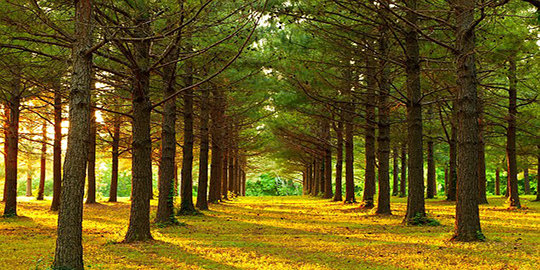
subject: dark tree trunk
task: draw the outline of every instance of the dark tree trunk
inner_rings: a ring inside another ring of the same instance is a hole
[[[26,192],[25,196],[28,197],[32,197],[32,167],[29,159],[28,161],[27,175],[26,186]]]
[[[475,241],[483,239],[480,224],[478,201],[478,168],[477,163],[479,142],[477,84],[474,52],[475,48],[474,22],[476,1],[464,0],[457,0],[452,3],[457,22],[456,33],[456,57],[458,92],[458,109],[457,113],[458,119],[458,164],[456,218],[454,235],[452,239],[458,241]]]
[[[235,168],[235,160],[236,162],[234,147],[234,142],[232,141],[234,138],[231,131],[231,137],[228,158],[228,186],[227,191],[230,192],[232,198],[233,197],[237,195],[236,189]]]
[[[376,76],[377,70],[377,65],[373,56],[368,54],[366,57],[366,77],[367,87],[365,97],[366,114],[365,118],[366,122],[365,131],[365,158],[366,162],[365,173],[365,179],[362,203],[363,208],[374,208],[374,198],[376,186],[375,180],[376,176],[376,148],[375,144],[376,136],[377,117],[375,111],[377,99],[376,91],[377,85],[377,80]],[[384,44],[380,44],[382,50],[386,50],[385,52],[381,51],[381,53],[387,53],[387,48],[382,48],[387,46],[385,41]],[[381,84],[380,88],[386,87]],[[379,106],[386,106],[379,103]],[[381,65],[386,65],[386,63],[381,63]],[[380,67],[384,69],[386,67],[382,66]]]
[[[155,222],[163,224],[173,224],[177,222],[174,216],[174,184],[176,172],[176,121],[177,117],[176,112],[177,109],[176,104],[177,98],[175,97],[164,103],[163,108],[161,139],[161,143],[160,172],[158,182],[158,206],[156,214]],[[178,37],[172,43],[173,48],[163,62],[168,63],[173,63],[167,65],[162,68],[162,77],[163,97],[167,98],[175,93],[176,79],[176,62],[179,56],[178,42]]]
[[[452,123],[451,132],[451,136],[449,144],[449,176],[447,188],[447,201],[456,201],[457,185],[457,135],[458,131],[455,123]],[[452,122],[456,120],[455,116]]]
[[[509,69],[508,76],[510,84],[508,89],[509,95],[509,105],[508,110],[509,114],[507,118],[508,123],[507,132],[507,142],[506,147],[508,170],[508,180],[509,184],[508,188],[509,198],[509,207],[521,208],[520,200],[518,192],[518,188],[516,152],[516,128],[517,106],[517,85],[516,62],[515,55],[512,55],[509,60]]]
[[[40,179],[38,191],[36,200],[44,200],[44,191],[46,176],[46,168],[47,146],[47,121],[45,120],[43,121],[42,130],[42,143],[40,161]]]
[[[144,38],[151,34],[150,19],[148,8],[144,2],[138,2],[137,11],[137,16],[134,21],[135,25],[133,29],[133,38],[143,38],[133,43],[133,53],[137,65],[132,68],[132,109],[133,113],[132,126],[132,194],[129,225],[124,241],[128,243],[140,241],[146,241],[152,239],[150,231],[150,203],[152,188],[151,131],[150,133],[151,117],[151,104],[149,96],[150,76],[150,41]]]
[[[90,117],[89,142],[88,163],[88,167],[87,180],[88,178],[87,195],[86,204],[91,204],[96,203],[96,138],[97,130],[95,114],[95,110],[92,107]]]
[[[434,198],[437,194],[437,189],[436,170],[434,156],[434,143],[433,141],[430,137],[427,143],[427,161],[428,165],[427,172],[427,188],[426,192],[427,194],[427,198]]]
[[[332,155],[331,142],[330,123],[328,119],[323,120],[323,125],[324,149],[325,154],[324,163],[324,169],[325,177],[323,198],[328,199],[333,198],[332,179]]]
[[[51,204],[51,211],[58,211],[60,204],[61,200],[62,180],[62,125],[62,100],[61,93],[60,84],[56,84],[54,91],[54,131],[53,154],[53,196]]]
[[[495,177],[496,177],[495,182],[495,195],[500,195],[500,169],[498,168],[496,168]]]
[[[111,181],[109,197],[109,202],[117,202],[118,186],[119,162],[119,156],[120,130],[121,120],[119,116],[116,116],[114,120],[113,127],[112,145],[111,176]]]
[[[391,214],[390,203],[390,190],[389,167],[390,143],[390,103],[387,101],[390,93],[390,84],[389,80],[390,70],[389,63],[387,60],[389,53],[389,48],[387,43],[388,35],[388,30],[386,25],[382,25],[379,42],[379,47],[381,58],[379,62],[380,66],[379,88],[378,105],[378,127],[379,131],[377,140],[378,142],[378,146],[377,151],[379,163],[378,170],[378,197],[376,213],[379,214]]]
[[[538,145],[537,148],[538,152],[537,161],[537,177],[536,194],[536,199],[533,201],[540,201],[540,145]]]
[[[448,177],[449,179],[448,165],[445,164],[444,171],[444,190],[446,197],[448,193]]]
[[[422,92],[420,82],[420,75],[421,71],[420,62],[418,38],[418,34],[415,26],[408,26],[405,33],[406,53],[407,92],[408,102],[407,101],[408,151],[409,156],[408,165],[408,192],[407,211],[405,219],[406,223],[412,224],[417,216],[425,217],[424,185],[423,170],[423,149],[422,98]],[[406,18],[411,24],[416,25],[418,21],[417,10],[417,0],[408,0],[405,3],[408,8]]]
[[[199,164],[199,171],[198,186],[196,207],[201,210],[208,210],[208,169],[209,147],[209,130],[208,126],[209,120],[209,97],[210,93],[209,89],[205,88],[201,90],[200,114],[200,141]]]
[[[8,95],[9,95],[7,102],[8,110],[8,115],[6,125],[6,130],[5,145],[6,151],[5,168],[5,201],[4,216],[8,217],[13,216],[17,216],[17,186],[18,156],[19,124],[21,93],[21,79],[20,74],[16,73],[12,79],[9,86],[10,87]]]
[[[393,152],[393,186],[392,195],[394,196],[398,196],[399,192],[399,172],[398,157],[399,159],[398,147],[394,147]]]
[[[53,269],[83,269],[82,225],[84,192],[86,172],[88,157],[88,140],[90,125],[90,96],[92,77],[92,54],[88,53],[88,49],[92,46],[92,0],[77,0],[75,4],[75,41],[72,48],[72,74],[69,101],[69,118],[70,126],[68,137],[66,156],[63,173],[61,200],[61,206],[59,210],[55,256],[53,264]]]
[[[221,190],[221,197],[220,199],[224,200],[228,200],[228,189],[229,181],[230,181],[228,173],[229,169],[229,156],[231,155],[230,150],[228,139],[229,133],[228,135],[228,131],[225,135],[224,140],[223,139],[224,146],[222,166],[222,176],[221,183],[222,181]]]
[[[315,157],[314,170],[314,186],[312,195],[315,196],[317,196],[318,195],[320,190],[320,186],[319,182],[321,181],[321,174],[320,176],[321,171],[320,162],[318,156],[316,159]]]
[[[184,107],[183,109],[184,131],[183,135],[184,139],[182,159],[181,180],[181,205],[178,214],[183,215],[191,215],[197,212],[193,202],[193,179],[192,175],[193,159],[194,131],[193,133],[193,88],[185,91],[183,95]],[[193,84],[193,72],[194,72],[192,63],[189,60],[185,67],[186,76],[184,82],[186,87]],[[191,49],[191,46],[187,47]]]
[[[209,192],[209,203],[217,203],[221,198],[221,192],[224,152],[223,135],[223,131],[225,103],[225,97],[222,89],[216,87],[212,88],[213,92],[213,107],[211,111],[211,119],[212,123],[211,130],[211,145],[212,149],[211,162],[211,170]]]
[[[403,143],[401,149],[401,169],[400,188],[400,192],[399,197],[404,197],[406,196],[407,176],[407,148],[406,143]]]
[[[340,119],[335,127],[336,134],[337,140],[336,160],[335,171],[336,171],[335,186],[335,192],[333,200],[336,201],[343,201],[342,194],[342,180],[343,158],[343,123]]]
[[[479,204],[487,204],[486,186],[487,182],[486,173],[485,148],[484,137],[484,119],[483,114],[484,116],[483,107],[482,93],[480,90],[478,94],[479,95],[478,102],[478,118],[479,138],[478,159],[478,163],[477,167],[478,171],[478,200]]]

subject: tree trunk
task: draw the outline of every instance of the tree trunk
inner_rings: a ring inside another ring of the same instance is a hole
[[[448,194],[448,182],[449,174],[448,170],[449,172],[448,166],[449,165],[445,164],[444,171],[444,190],[446,197]]]
[[[453,4],[454,13],[457,20],[456,35],[456,58],[455,62],[457,67],[458,101],[458,153],[457,164],[458,170],[455,232],[452,239],[458,241],[472,241],[483,240],[480,223],[478,204],[478,168],[477,163],[479,142],[477,84],[474,52],[475,48],[474,22],[476,1],[464,0],[456,0]]]
[[[335,192],[333,200],[336,201],[343,201],[342,194],[342,180],[343,158],[343,123],[340,118],[335,128],[337,140],[336,162],[335,169],[336,173],[335,180]]]
[[[32,170],[31,161],[29,158],[27,161],[28,164],[26,165],[28,166],[27,170],[26,190],[26,192],[25,196],[28,197],[32,197]]]
[[[509,198],[509,207],[521,208],[520,200],[518,192],[518,188],[516,152],[516,128],[517,106],[517,85],[516,62],[516,56],[512,55],[509,60],[509,69],[508,76],[510,84],[508,89],[509,93],[509,105],[508,110],[509,114],[507,118],[508,125],[507,130],[507,142],[506,147],[508,170],[508,180],[509,184],[508,188]]]
[[[183,138],[184,137],[182,160],[181,179],[181,205],[178,214],[183,215],[191,215],[197,212],[193,202],[193,178],[192,174],[193,160],[194,132],[193,131],[193,88],[185,91],[183,95],[184,106],[183,110],[184,130]],[[193,84],[193,65],[189,59],[185,65],[186,78],[185,76],[184,83],[186,87]],[[190,52],[192,47],[190,44],[187,46]]]
[[[111,181],[109,197],[109,202],[117,202],[118,187],[119,161],[119,156],[120,130],[121,120],[119,116],[116,116],[114,120],[113,129],[112,144],[111,177]]]
[[[533,201],[540,201],[540,145],[537,145],[538,154],[537,157],[537,177],[536,194],[536,199]]]
[[[447,201],[456,201],[457,185],[457,135],[458,131],[455,123],[452,123],[451,132],[451,136],[449,144],[449,176],[447,190]],[[455,116],[452,122],[456,120]]]
[[[200,140],[199,163],[199,171],[198,186],[196,207],[201,210],[208,210],[208,169],[209,147],[209,130],[208,126],[209,120],[209,100],[210,90],[204,87],[201,91],[200,114]]]
[[[430,137],[427,143],[427,161],[428,165],[427,172],[427,198],[433,198],[437,195],[437,191],[436,170],[434,156],[434,143],[433,141]]]
[[[17,216],[17,187],[18,155],[19,125],[21,93],[21,77],[19,73],[15,73],[9,85],[10,89],[7,103],[9,111],[6,126],[6,136],[5,141],[6,155],[5,164],[6,168],[5,181],[5,201],[4,216],[8,217],[13,216]]]
[[[40,180],[38,189],[37,200],[44,200],[44,191],[46,176],[46,168],[47,146],[47,121],[45,120],[43,121],[42,130],[42,143],[40,161]]]
[[[394,196],[398,196],[399,192],[399,170],[398,159],[399,157],[398,148],[396,145],[393,150],[393,186],[392,195]]]
[[[91,204],[96,203],[96,138],[97,130],[95,113],[95,109],[91,108],[90,122],[89,137],[89,142],[88,165],[88,173],[87,177],[88,181],[87,194],[86,204]]]
[[[177,117],[176,112],[177,109],[176,104],[177,98],[175,97],[166,102],[163,106],[162,126],[161,135],[161,140],[160,175],[158,183],[158,205],[155,222],[162,224],[175,224],[176,220],[174,213],[174,184],[176,172],[176,121]],[[164,60],[165,63],[173,63],[167,65],[162,68],[162,77],[163,97],[167,98],[175,93],[176,79],[176,71],[177,61],[179,57],[178,40],[176,36],[172,44],[173,47],[169,54]]]
[[[529,178],[528,167],[525,167],[524,170],[524,193],[525,195],[529,195],[530,193],[530,185]]]
[[[77,0],[75,4],[75,41],[72,48],[72,71],[71,86],[69,98],[69,117],[70,127],[68,136],[66,156],[63,173],[61,200],[61,206],[59,210],[55,256],[53,264],[53,269],[83,269],[82,225],[84,192],[86,172],[88,157],[88,140],[90,125],[90,104],[92,73],[92,55],[88,51],[92,45],[92,0]]]
[[[424,189],[423,166],[423,141],[422,106],[421,102],[423,97],[420,82],[420,75],[421,71],[420,62],[418,38],[416,27],[408,25],[405,35],[406,51],[407,95],[408,100],[407,104],[408,148],[409,159],[408,162],[408,192],[407,211],[405,219],[407,224],[412,224],[417,216],[423,217],[427,214],[425,212]],[[406,18],[411,24],[416,25],[418,21],[417,10],[417,0],[409,0],[405,2],[408,8]]]
[[[391,214],[390,203],[390,190],[389,167],[390,141],[390,103],[387,101],[390,93],[390,84],[389,80],[390,72],[389,62],[387,60],[389,53],[389,48],[387,43],[388,35],[388,31],[387,27],[384,23],[381,27],[379,43],[379,48],[381,56],[379,61],[380,67],[378,107],[378,127],[379,131],[377,140],[378,144],[377,151],[379,163],[378,170],[378,197],[376,213],[379,214]]]
[[[486,186],[487,182],[486,173],[485,148],[484,135],[484,116],[483,118],[484,113],[483,111],[484,109],[482,97],[482,91],[479,91],[478,96],[479,94],[478,105],[478,119],[479,137],[478,160],[478,200],[479,204],[487,204]]]
[[[376,186],[375,180],[376,176],[376,148],[375,144],[376,134],[377,118],[375,110],[377,99],[376,91],[377,85],[377,80],[376,76],[377,72],[377,65],[373,56],[368,54],[366,57],[366,79],[367,87],[365,95],[365,108],[366,112],[365,119],[366,123],[365,130],[365,160],[366,160],[364,188],[362,202],[362,207],[368,209],[374,207],[374,198]],[[381,50],[385,49],[385,52],[381,51],[381,53],[387,53],[387,48],[382,48],[387,46],[385,41],[384,44],[380,44]],[[384,68],[385,63],[382,63],[380,68]],[[387,91],[382,89],[381,89],[378,91]],[[384,106],[386,105],[380,104],[378,106]],[[372,46],[373,42],[368,44]],[[381,74],[381,80],[383,79]],[[385,95],[382,92],[381,95]],[[382,84],[380,87],[383,88]]]
[[[222,166],[222,178],[221,183],[222,181],[221,190],[221,197],[220,199],[224,200],[228,200],[229,198],[228,189],[229,181],[230,181],[228,173],[229,169],[229,156],[231,155],[230,151],[229,142],[229,132],[226,132],[223,140],[224,146]]]
[[[406,143],[403,143],[401,149],[401,169],[400,188],[400,192],[399,197],[404,197],[406,196],[407,176],[407,148]]]
[[[324,149],[325,154],[324,163],[324,169],[325,177],[323,198],[328,199],[333,198],[332,179],[332,155],[331,142],[330,123],[328,119],[323,119],[323,127]]]
[[[140,38],[140,40],[133,42],[133,53],[137,65],[132,67],[132,109],[133,113],[132,126],[132,199],[130,213],[130,218],[127,232],[124,241],[128,243],[133,242],[150,240],[152,237],[150,231],[150,203],[152,187],[151,132],[150,133],[151,117],[151,104],[149,96],[150,78],[150,41],[144,38],[151,34],[150,18],[146,2],[139,1],[136,7],[137,15],[134,21],[133,38]]]
[[[500,195],[500,169],[498,168],[496,168],[495,177],[496,177],[495,182],[495,195]]]
[[[59,83],[55,85],[54,94],[54,131],[53,154],[53,197],[50,210],[54,211],[58,211],[60,204],[61,200],[62,180],[62,125],[62,99],[60,85]]]
[[[224,153],[223,136],[223,128],[224,120],[223,122],[225,107],[225,97],[222,89],[216,88],[212,88],[213,92],[213,97],[211,115],[212,124],[211,129],[211,154],[211,170],[209,192],[209,203],[217,203],[221,198],[221,191]]]

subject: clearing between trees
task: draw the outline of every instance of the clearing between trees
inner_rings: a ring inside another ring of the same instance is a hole
[[[85,206],[83,229],[84,260],[88,269],[457,269],[540,269],[538,261],[540,237],[540,202],[532,202],[533,196],[524,196],[525,207],[520,210],[508,210],[503,206],[505,199],[497,196],[489,198],[490,204],[479,206],[483,232],[487,238],[486,242],[463,243],[450,241],[454,226],[455,203],[438,200],[427,200],[426,208],[430,216],[439,220],[442,226],[403,226],[402,222],[406,208],[406,199],[392,197],[392,215],[374,215],[374,210],[361,210],[358,204],[346,204],[309,197],[242,197],[216,205],[199,216],[178,217],[184,225],[162,228],[153,223],[152,232],[155,241],[133,244],[121,243],[128,227],[129,203],[125,198],[118,203],[105,202]],[[0,250],[4,251],[0,261],[0,269],[45,269],[53,263],[57,214],[48,210],[51,202],[20,198],[20,217],[0,219]],[[152,199],[152,219],[154,218],[157,201]]]

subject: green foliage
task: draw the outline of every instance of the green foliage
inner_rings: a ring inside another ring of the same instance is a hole
[[[409,225],[422,226],[440,226],[441,224],[438,220],[431,218],[421,214],[422,213],[417,213],[413,218],[413,219],[409,221]]]
[[[274,174],[270,173],[266,173],[261,175],[256,181],[247,181],[246,186],[246,196],[282,196],[301,195],[302,191],[300,183],[296,183],[292,180],[286,180]]]

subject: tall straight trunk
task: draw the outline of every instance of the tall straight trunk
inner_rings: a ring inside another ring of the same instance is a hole
[[[306,177],[306,181],[303,187],[303,195],[309,195],[311,188],[312,175],[311,168],[311,164],[308,164],[306,167],[306,172],[305,170]]]
[[[377,99],[376,91],[377,85],[377,80],[376,76],[377,72],[377,64],[372,56],[368,54],[366,57],[366,79],[367,87],[365,95],[365,107],[366,113],[365,118],[366,122],[365,131],[365,160],[366,160],[364,189],[362,203],[362,208],[370,208],[374,207],[374,198],[376,186],[375,180],[376,176],[376,148],[375,144],[376,136],[377,116],[375,111]],[[387,46],[385,41],[379,46]],[[371,47],[374,43],[369,43]]]
[[[27,173],[26,188],[26,192],[25,196],[27,197],[31,197],[32,195],[32,168],[30,159],[28,159],[27,162]]]
[[[222,181],[221,190],[221,197],[220,199],[224,200],[228,200],[228,189],[229,181],[230,181],[228,172],[229,170],[229,156],[231,155],[230,150],[230,148],[228,144],[228,139],[227,139],[225,140],[224,141],[224,146],[222,166],[222,178],[221,183]],[[230,136],[226,132],[226,136]]]
[[[150,18],[148,8],[145,1],[140,1],[135,8],[137,14],[134,21],[133,33],[133,37],[141,39],[133,42],[133,53],[137,65],[132,68],[132,109],[133,113],[132,126],[132,194],[129,223],[127,232],[124,241],[128,243],[133,242],[150,240],[152,237],[150,231],[150,203],[152,188],[152,163],[151,156],[152,152],[150,127],[151,123],[151,112],[152,108],[149,96],[150,76],[150,46],[151,42],[144,38],[151,35]]]
[[[21,78],[19,73],[15,73],[9,85],[10,89],[7,103],[9,112],[6,127],[6,136],[5,140],[6,152],[5,166],[6,170],[5,179],[5,201],[4,216],[8,217],[11,216],[17,216],[17,187],[18,155],[19,125],[21,93]]]
[[[62,179],[62,114],[62,98],[61,93],[60,84],[56,84],[54,91],[54,130],[53,153],[53,196],[50,209],[53,211],[58,211],[61,201]]]
[[[155,222],[163,224],[173,224],[177,222],[174,216],[174,184],[176,172],[176,121],[177,117],[176,112],[177,109],[176,104],[177,98],[175,97],[166,102],[163,106],[162,126],[161,135],[161,139],[160,176],[158,180],[158,206],[156,214]],[[166,98],[174,94],[176,83],[176,62],[179,58],[178,37],[176,37],[172,44],[172,48],[169,54],[163,62],[170,63],[162,68],[162,77],[163,97]]]
[[[201,210],[208,210],[208,170],[209,148],[209,104],[209,100],[210,90],[207,88],[203,88],[201,91],[200,114],[200,140],[199,163],[199,171],[198,186],[196,207]]]
[[[44,191],[46,176],[46,168],[47,146],[47,121],[45,120],[43,121],[42,130],[42,143],[40,159],[40,178],[37,196],[36,199],[39,200],[43,200],[44,198]]]
[[[399,166],[398,161],[399,155],[398,148],[396,145],[393,150],[393,186],[392,195],[394,196],[398,196],[399,192]]]
[[[455,232],[452,239],[458,241],[475,241],[483,239],[480,224],[478,201],[478,168],[477,164],[479,141],[477,87],[475,60],[475,32],[474,28],[476,1],[464,0],[457,0],[452,3],[457,24],[456,31],[456,59],[458,91],[457,97],[458,101],[458,153],[457,164],[458,170]]]
[[[317,196],[318,195],[320,190],[321,172],[321,166],[319,158],[318,157],[315,159],[314,168],[314,187],[312,195],[315,196]]]
[[[530,185],[529,178],[528,167],[525,167],[523,172],[524,176],[524,193],[525,195],[529,195],[530,193]]]
[[[510,84],[508,89],[509,95],[509,105],[508,110],[509,114],[507,118],[507,138],[506,149],[508,169],[508,180],[509,184],[508,188],[509,198],[509,203],[510,207],[521,208],[520,200],[518,192],[518,188],[516,152],[516,128],[517,106],[517,91],[516,56],[512,55],[509,60],[509,69],[508,76]]]
[[[88,52],[92,45],[92,0],[77,0],[75,4],[75,41],[72,47],[72,71],[71,86],[69,98],[69,117],[70,127],[68,135],[66,157],[64,165],[61,198],[61,206],[59,210],[55,256],[53,264],[53,269],[83,269],[82,225],[84,192],[86,172],[88,157],[88,140],[90,125],[90,102],[92,75],[92,54]]]
[[[247,178],[245,170],[242,170],[242,196],[246,196],[246,190]]]
[[[400,186],[400,190],[399,197],[404,197],[406,196],[407,176],[407,148],[406,143],[402,143],[401,152],[401,171]]]
[[[119,163],[119,159],[120,151],[119,153],[120,134],[120,130],[121,120],[119,116],[116,116],[114,120],[113,127],[112,143],[111,148],[112,157],[111,162],[111,180],[109,198],[109,202],[117,202],[118,186]]]
[[[341,118],[337,123],[336,127],[335,133],[336,131],[337,142],[336,144],[337,148],[336,152],[335,179],[335,193],[333,199],[335,201],[343,201],[342,194],[342,180],[343,158],[343,122]]]
[[[538,154],[537,157],[537,178],[536,193],[536,197],[535,201],[540,201],[540,145],[537,145]]]
[[[91,107],[90,121],[89,138],[88,167],[87,179],[88,179],[87,193],[87,197],[86,202],[88,204],[96,203],[96,139],[97,129],[96,122],[95,109]]]
[[[406,15],[406,19],[415,26],[407,26],[405,37],[406,56],[407,92],[407,123],[408,137],[407,135],[409,157],[408,162],[408,189],[407,212],[405,218],[406,223],[412,224],[417,216],[423,217],[427,214],[425,212],[424,189],[423,160],[423,140],[422,93],[420,78],[421,71],[417,27],[418,20],[417,11],[417,0],[407,0],[405,3],[408,9]]]
[[[495,177],[496,177],[495,182],[495,195],[500,195],[500,169],[498,168],[496,168]]]
[[[356,109],[355,107],[354,98],[352,94],[352,88],[353,74],[352,68],[347,68],[347,79],[351,80],[346,85],[343,90],[343,94],[347,100],[344,106],[344,110],[345,110],[343,119],[345,123],[345,138],[344,142],[345,146],[345,203],[356,203],[355,195],[354,172],[354,127],[355,113]]]
[[[320,160],[320,172],[319,191],[318,196],[324,196],[325,185],[326,177],[326,159],[325,155],[323,155]]]
[[[7,138],[8,131],[9,113],[8,103],[6,100],[4,104],[4,117],[5,117],[3,122],[4,138]],[[6,183],[4,180],[4,185],[2,202],[6,202],[7,187]],[[7,160],[7,145],[8,144],[4,143],[4,151],[3,155],[4,157],[4,161]],[[7,170],[8,170],[7,166],[4,166],[4,175],[7,175]]]
[[[324,149],[325,154],[324,165],[325,180],[323,189],[324,193],[322,198],[329,199],[333,197],[332,180],[332,155],[331,142],[330,123],[328,119],[325,119],[323,122]]]
[[[234,142],[231,141],[230,144],[228,159],[228,185],[227,190],[233,197],[238,194],[236,194],[236,190],[235,167],[235,160],[236,162],[234,147]],[[230,137],[233,138],[233,136]]]
[[[193,114],[193,96],[194,92],[192,88],[184,92],[182,97],[184,102],[183,114],[184,126],[184,132],[183,137],[184,139],[182,156],[181,183],[181,204],[178,213],[182,215],[188,215],[196,213],[197,211],[193,202],[193,178],[192,174],[194,137],[193,126],[194,119]],[[193,84],[193,64],[189,61],[185,64],[185,71],[186,73],[184,81],[185,86],[189,86]],[[188,47],[191,52],[191,44]]]
[[[452,123],[451,132],[451,136],[449,144],[449,176],[447,190],[447,201],[456,201],[457,187],[457,177],[458,179],[457,172],[457,136],[458,130],[455,124],[456,123]],[[452,122],[457,120],[455,116]],[[455,111],[455,104],[453,109]]]
[[[434,156],[434,143],[432,139],[433,138],[429,138],[427,142],[427,166],[428,164],[427,172],[427,188],[426,192],[427,194],[427,198],[433,198],[437,195],[437,191],[436,170]]]
[[[388,29],[385,24],[381,26],[379,43],[379,47],[381,58],[379,62],[380,67],[378,106],[378,131],[379,129],[377,140],[378,143],[377,152],[379,162],[378,171],[378,197],[376,213],[379,214],[391,214],[390,203],[390,190],[389,167],[390,143],[390,104],[388,100],[390,92],[390,70],[389,63],[387,60],[389,53],[389,49],[387,41],[388,37]]]
[[[210,203],[217,203],[221,199],[221,195],[223,156],[224,147],[223,142],[223,130],[225,103],[225,99],[223,90],[215,86],[212,90],[213,98],[212,102],[211,119],[212,123],[210,133],[211,131],[211,149],[212,153],[211,158],[211,170],[209,192],[209,197],[208,199]]]
[[[478,200],[479,204],[486,204],[488,203],[487,199],[486,188],[487,183],[486,172],[485,149],[484,134],[484,126],[485,128],[484,119],[484,106],[482,98],[482,91],[479,91],[478,94],[479,95],[478,102],[478,117],[479,139],[479,144],[477,162],[478,162],[477,166],[478,172]]]
[[[449,174],[448,170],[449,172],[448,166],[449,165],[445,164],[444,171],[444,191],[446,196],[447,196],[448,190],[448,182]]]

